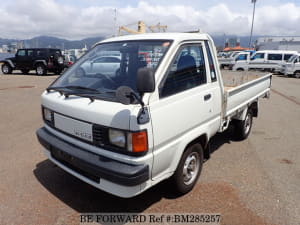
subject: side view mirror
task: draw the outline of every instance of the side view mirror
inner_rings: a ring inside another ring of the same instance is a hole
[[[154,92],[155,88],[155,83],[154,70],[149,68],[143,67],[145,68],[140,68],[137,73],[137,81],[136,86],[137,84],[137,90],[140,96],[137,95],[130,87],[126,86],[120,86],[116,91],[116,97],[119,102],[126,105],[131,104],[136,100],[141,104],[142,108],[144,108],[144,103],[142,100],[142,95],[145,93],[149,93]]]
[[[145,93],[149,93],[154,92],[155,88],[155,83],[154,70],[150,68],[144,67],[139,69],[138,68],[137,77],[137,90],[141,95]]]

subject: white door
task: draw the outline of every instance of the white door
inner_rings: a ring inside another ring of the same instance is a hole
[[[154,143],[154,161],[152,173],[152,178],[160,177],[174,171],[174,162],[178,156],[177,152],[180,152],[184,141],[199,132],[205,127],[213,126],[212,124],[215,118],[220,116],[220,109],[215,108],[215,105],[221,106],[221,100],[218,82],[211,82],[211,78],[207,74],[209,70],[206,67],[207,61],[204,56],[204,42],[197,44],[185,44],[179,49],[168,71],[160,85],[160,100],[150,105],[151,117],[153,129]],[[214,81],[216,80],[215,70],[212,74]]]

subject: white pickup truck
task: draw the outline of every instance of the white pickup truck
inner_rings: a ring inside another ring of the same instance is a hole
[[[37,137],[49,159],[67,172],[100,189],[117,196],[128,198],[139,194],[163,180],[169,179],[173,184],[172,189],[182,194],[189,192],[195,185],[201,172],[203,162],[210,157],[209,140],[218,132],[224,132],[232,121],[238,139],[245,139],[249,135],[252,125],[252,118],[258,115],[258,98],[270,96],[271,74],[263,75],[244,75],[234,72],[226,75],[227,79],[223,79],[220,72],[214,42],[208,34],[182,33],[160,33],[115,37],[97,43],[93,48],[46,89],[42,96],[42,112],[45,126],[37,130]],[[106,71],[85,69],[92,66],[93,59],[116,51],[120,53],[120,69],[113,74]]]

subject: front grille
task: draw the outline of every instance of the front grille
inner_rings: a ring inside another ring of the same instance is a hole
[[[93,125],[93,141],[94,145],[101,147],[107,146],[109,144],[108,141],[108,128],[100,125],[94,124]]]

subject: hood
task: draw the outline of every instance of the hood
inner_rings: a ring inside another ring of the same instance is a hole
[[[42,105],[47,108],[57,113],[74,119],[81,120],[87,122],[120,129],[129,130],[130,128],[130,123],[131,113],[135,105],[124,105],[120,103],[95,99],[92,103],[89,98],[84,98],[77,96],[70,96],[69,98],[65,98],[65,96],[61,95],[57,92],[49,92],[51,93],[44,92],[42,96]]]

